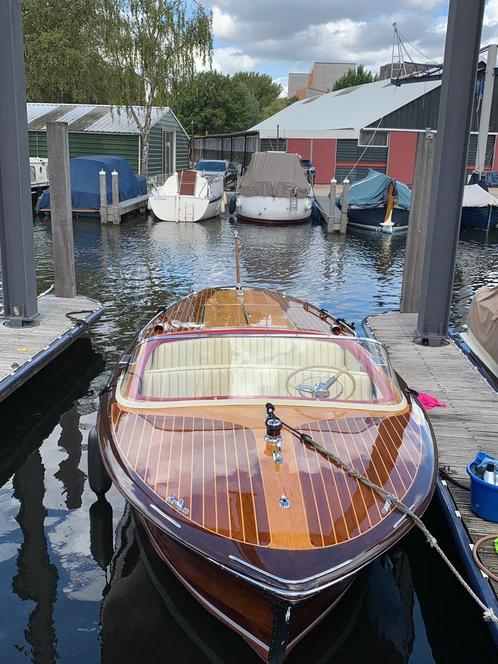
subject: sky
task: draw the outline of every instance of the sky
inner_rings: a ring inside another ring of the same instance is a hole
[[[217,0],[203,0],[213,11],[214,51],[213,67],[222,73],[229,74],[242,70],[268,73],[286,87],[288,72],[308,72],[313,61],[330,61],[362,63],[377,74],[381,64],[390,63],[393,38],[392,22],[397,22],[400,33],[427,57],[408,47],[413,60],[421,62],[440,61],[443,55],[448,7],[448,0]],[[498,0],[488,0],[484,20],[482,45],[498,40]]]

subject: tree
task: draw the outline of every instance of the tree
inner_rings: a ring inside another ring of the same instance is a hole
[[[147,170],[152,107],[156,105],[168,104],[173,87],[181,80],[187,80],[195,74],[196,65],[212,61],[212,14],[195,0],[98,0],[98,15],[102,48],[105,49],[105,57],[116,69],[117,75],[109,82],[115,103],[124,105],[137,124],[142,138],[142,173],[147,176]],[[135,109],[136,104],[144,108],[143,116],[139,116]]]
[[[22,6],[24,29],[24,37],[27,95],[29,101],[65,103],[111,103],[107,81],[113,75],[109,63],[104,60],[98,48],[98,37],[96,8],[98,0],[23,0]]]
[[[226,133],[244,130],[250,127],[256,122],[259,109],[256,98],[246,85],[233,78],[214,71],[208,71],[199,73],[187,80],[183,80],[173,87],[173,101],[175,112],[182,123],[191,134],[218,133]]]
[[[364,65],[360,64],[356,69],[350,69],[336,81],[332,89],[334,91],[346,88],[373,82],[377,80],[377,75],[375,75],[370,71],[365,69]]]
[[[290,98],[277,98],[262,110],[260,114],[259,120],[260,122],[265,119],[274,115],[290,105],[298,101],[298,96],[294,96]]]
[[[260,111],[261,111],[279,98],[283,88],[280,84],[273,81],[270,75],[256,72],[239,72],[232,76],[233,80],[243,83],[250,89],[258,103]]]

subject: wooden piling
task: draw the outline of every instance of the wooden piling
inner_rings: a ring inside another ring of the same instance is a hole
[[[117,171],[113,170],[111,174],[112,182],[112,202],[111,217],[114,224],[120,224],[119,198],[119,176]]]
[[[106,177],[106,173],[102,168],[99,172],[100,201],[100,215],[101,223],[107,223],[107,194]]]
[[[348,218],[349,192],[349,185],[350,183],[348,179],[343,180],[342,203],[341,211],[340,228],[340,233],[345,234],[347,230]]]
[[[336,225],[336,200],[337,182],[335,178],[330,180],[329,201],[329,206],[327,222],[327,232],[331,233],[337,230]]]
[[[428,128],[425,133],[418,135],[414,177],[405,256],[400,309],[401,313],[411,313],[418,312],[419,307],[425,248],[428,224],[434,157],[435,134]]]
[[[68,124],[61,122],[47,122],[46,126],[48,155],[48,165],[50,186],[52,241],[52,248],[54,268],[54,277],[55,293],[57,297],[71,298],[76,296],[76,286],[74,256],[74,248],[69,153],[68,136]]]

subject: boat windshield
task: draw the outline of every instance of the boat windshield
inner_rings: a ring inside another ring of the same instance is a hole
[[[221,172],[226,170],[226,165],[224,161],[209,161],[199,160],[196,165],[196,170],[203,171]]]
[[[313,335],[291,336],[272,334],[198,334],[185,337],[157,337],[141,342],[131,357],[125,373],[118,386],[117,397],[123,404],[144,406],[182,402],[224,400],[244,402],[277,399],[281,402],[311,402],[317,405],[339,403],[376,404],[384,406],[400,405],[404,400],[383,346],[374,340],[349,337],[329,337]]]

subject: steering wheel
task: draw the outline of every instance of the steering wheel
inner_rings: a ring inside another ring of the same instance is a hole
[[[317,366],[314,365],[301,368],[288,375],[286,382],[286,388],[289,395],[294,396],[296,391],[302,396],[311,399],[321,400],[326,399],[339,399],[348,400],[354,393],[356,389],[356,381],[354,377],[348,370],[334,366]],[[345,388],[344,383],[339,381],[341,375],[347,376],[351,384],[351,388],[348,393],[344,396]]]

